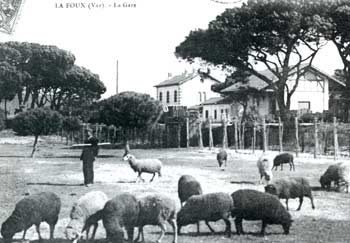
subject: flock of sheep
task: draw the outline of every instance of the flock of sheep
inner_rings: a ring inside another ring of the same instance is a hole
[[[99,220],[102,220],[108,242],[119,243],[124,241],[124,231],[126,231],[129,242],[134,242],[134,227],[138,228],[138,235],[135,241],[144,241],[143,226],[148,225],[157,225],[162,229],[156,242],[161,242],[166,232],[167,222],[171,225],[174,233],[173,242],[176,243],[182,227],[191,224],[197,224],[197,232],[199,233],[199,222],[204,220],[210,231],[215,232],[209,222],[223,219],[226,225],[225,233],[229,236],[231,235],[231,225],[230,218],[233,217],[237,234],[244,234],[242,220],[262,220],[261,234],[265,234],[265,229],[268,224],[274,224],[281,225],[285,234],[288,234],[293,221],[288,209],[288,199],[299,198],[299,206],[297,210],[301,208],[304,196],[310,198],[313,210],[315,208],[311,189],[309,181],[303,177],[295,177],[273,180],[272,170],[287,163],[290,165],[290,170],[295,170],[292,154],[284,153],[277,156],[272,160],[267,155],[262,155],[258,160],[257,165],[260,175],[260,182],[266,181],[265,192],[249,189],[240,189],[231,194],[220,192],[204,194],[200,184],[192,175],[182,175],[178,181],[178,195],[182,209],[177,212],[175,200],[164,195],[156,194],[137,197],[127,192],[118,194],[110,200],[102,191],[91,191],[79,198],[72,206],[70,214],[70,220],[65,230],[66,238],[76,243],[85,231],[88,240],[92,229],[91,239],[94,239]],[[27,229],[34,225],[41,240],[40,227],[41,222],[47,222],[50,227],[50,239],[53,238],[55,226],[58,220],[61,206],[61,200],[57,195],[51,192],[42,192],[25,197],[17,203],[13,212],[1,226],[1,233],[5,243],[10,242],[16,233],[23,231],[23,239],[25,239]],[[337,188],[345,185],[347,193],[350,179],[350,167],[343,163],[339,163],[330,166],[320,178],[321,188],[330,188],[332,181]],[[124,158],[138,175],[137,180],[144,180],[140,177],[143,172],[153,174],[152,181],[156,173],[161,176],[162,163],[158,160],[138,160],[126,151]],[[227,160],[227,152],[222,150],[216,155],[220,168]],[[286,209],[280,201],[281,197],[286,199]]]

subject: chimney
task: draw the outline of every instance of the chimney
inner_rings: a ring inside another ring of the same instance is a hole
[[[172,77],[172,73],[170,72],[168,72],[168,79]]]

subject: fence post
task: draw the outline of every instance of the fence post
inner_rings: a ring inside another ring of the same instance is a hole
[[[198,140],[199,138],[198,144],[200,149],[203,149],[203,145],[202,134],[202,121],[199,121],[198,126],[198,132],[199,136]]]
[[[180,121],[178,121],[177,128],[177,144],[178,142],[177,147],[180,148],[181,146],[181,125]]]
[[[212,122],[210,117],[208,121],[209,123],[209,150],[210,150],[212,149],[214,145],[213,144],[212,126]]]
[[[299,147],[299,138],[298,133],[299,135],[298,130],[298,117],[295,117],[295,137],[296,141],[295,148],[296,157],[300,156],[299,155],[300,148]]]
[[[165,127],[165,147],[168,148],[168,132],[169,128],[168,130],[168,125],[166,122]]]
[[[315,139],[314,144],[315,142],[314,149],[314,158],[317,158],[318,144],[318,130],[317,123],[317,119],[315,116],[314,121],[314,141]]]
[[[339,148],[338,140],[337,129],[337,124],[336,117],[333,117],[334,134],[334,160],[337,160],[338,156]]]
[[[267,147],[267,141],[266,128],[265,117],[262,122],[263,128],[263,152],[266,152],[267,150],[268,145]]]
[[[238,152],[238,126],[237,128],[238,123],[236,119],[234,121],[234,130],[235,146],[235,152]]]
[[[279,125],[279,131],[278,129],[279,133],[279,151],[282,152],[283,150],[283,125],[281,121],[281,119],[282,118],[278,117]]]
[[[245,122],[241,123],[241,130],[240,134],[241,140],[240,138],[241,144],[241,149],[244,149],[245,147],[244,148],[245,144],[245,138],[244,140],[245,136],[244,138],[245,132]]]
[[[189,118],[186,118],[186,148],[189,148],[190,147],[189,138]]]
[[[227,136],[227,123],[225,118],[224,117],[222,121],[223,125],[223,139],[222,143],[223,149],[226,149],[228,147]]]
[[[256,138],[256,123],[254,120],[253,129],[253,138],[252,145],[253,155],[255,152]]]

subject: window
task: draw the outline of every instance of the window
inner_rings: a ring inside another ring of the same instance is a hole
[[[209,118],[209,114],[208,110],[205,110],[205,118],[208,119]]]
[[[214,118],[216,121],[217,117],[217,110],[214,110]]]
[[[199,101],[201,104],[202,100],[202,94],[203,93],[199,92]]]
[[[177,102],[177,91],[175,89],[174,94],[174,102]]]
[[[310,102],[308,101],[299,101],[298,104],[298,110],[300,111],[304,111],[306,112],[310,110]]]
[[[167,91],[166,96],[166,103],[169,103],[170,101],[170,95],[169,91]]]
[[[162,96],[162,92],[159,92],[159,101],[162,101],[163,97]]]
[[[225,110],[226,118],[228,118],[228,109],[226,108]]]
[[[206,92],[203,92],[203,100],[206,101]]]

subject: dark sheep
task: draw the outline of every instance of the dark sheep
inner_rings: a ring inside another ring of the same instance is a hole
[[[341,162],[329,166],[325,172],[320,178],[320,180],[321,188],[325,189],[325,188],[329,190],[331,186],[331,183],[334,182],[334,186],[339,190],[340,190],[340,185],[345,185],[346,192],[348,193],[348,191],[350,180],[350,166],[342,162]]]
[[[224,162],[225,164],[225,168],[227,165],[227,152],[224,150],[220,150],[217,154],[217,159],[219,166],[220,168]]]
[[[181,227],[190,224],[198,223],[199,221],[204,220],[211,232],[214,233],[215,232],[209,224],[209,221],[217,221],[221,219],[225,220],[226,226],[226,230],[224,231],[228,234],[229,238],[231,234],[231,224],[229,220],[230,213],[233,207],[232,199],[230,195],[222,192],[212,193],[200,195],[194,195],[189,198],[183,208],[179,211],[177,215],[177,219],[178,233],[180,234]],[[199,234],[199,228],[197,228],[198,232]]]
[[[3,223],[1,229],[1,233],[5,242],[10,242],[15,234],[16,233],[24,230],[22,239],[25,240],[26,230],[35,224],[40,241],[42,238],[40,232],[40,226],[41,222],[48,222],[50,229],[50,239],[53,239],[55,226],[58,220],[58,216],[60,211],[61,205],[61,201],[59,197],[55,194],[51,192],[42,192],[36,194],[30,195],[20,200],[16,205],[14,210],[7,220]]]
[[[202,189],[200,184],[193,176],[189,175],[182,175],[179,180],[178,183],[178,194],[180,201],[181,207],[182,207],[184,202],[185,202],[193,195],[199,195],[203,194]]]
[[[315,209],[311,187],[309,182],[306,178],[302,177],[294,177],[292,178],[282,179],[276,180],[270,184],[266,186],[265,187],[265,192],[278,196],[280,198],[286,199],[286,204],[287,210],[289,210],[288,205],[288,201],[291,197],[293,199],[295,198],[299,198],[299,206],[296,210],[300,210],[303,202],[303,198],[304,196],[310,198],[312,207],[312,209]]]
[[[281,172],[283,169],[283,164],[289,164],[290,166],[290,170],[296,171],[295,170],[294,161],[293,163],[294,158],[292,154],[288,153],[281,153],[275,157],[273,161],[273,165],[272,170],[274,167],[276,171],[277,169],[278,168],[276,167],[281,166]]]
[[[105,228],[106,232],[107,240],[112,243],[123,243],[124,239],[124,233],[123,228],[125,228],[127,232],[128,238],[128,242],[133,242],[134,228],[137,224],[139,213],[139,204],[135,196],[128,193],[122,193],[117,195],[106,203],[102,211],[102,216],[103,224]]]
[[[150,195],[143,197],[139,199],[139,205],[140,211],[138,220],[137,225],[139,228],[138,236],[136,242],[138,241],[141,235],[143,243],[144,241],[143,227],[146,225],[157,225],[161,228],[161,232],[157,241],[159,243],[160,243],[164,236],[166,231],[166,221],[173,227],[174,235],[173,243],[177,243],[177,236],[176,213],[176,206],[174,200],[166,196],[158,194]]]
[[[243,189],[235,192],[231,194],[233,201],[234,207],[231,214],[235,219],[235,224],[238,235],[244,234],[242,223],[243,219],[248,221],[253,220],[262,220],[261,234],[264,235],[266,226],[269,224],[278,224],[282,225],[285,234],[289,234],[289,230],[292,222],[291,216],[288,211],[284,208],[282,204],[278,199],[278,198],[272,195],[258,191],[250,189]]]

